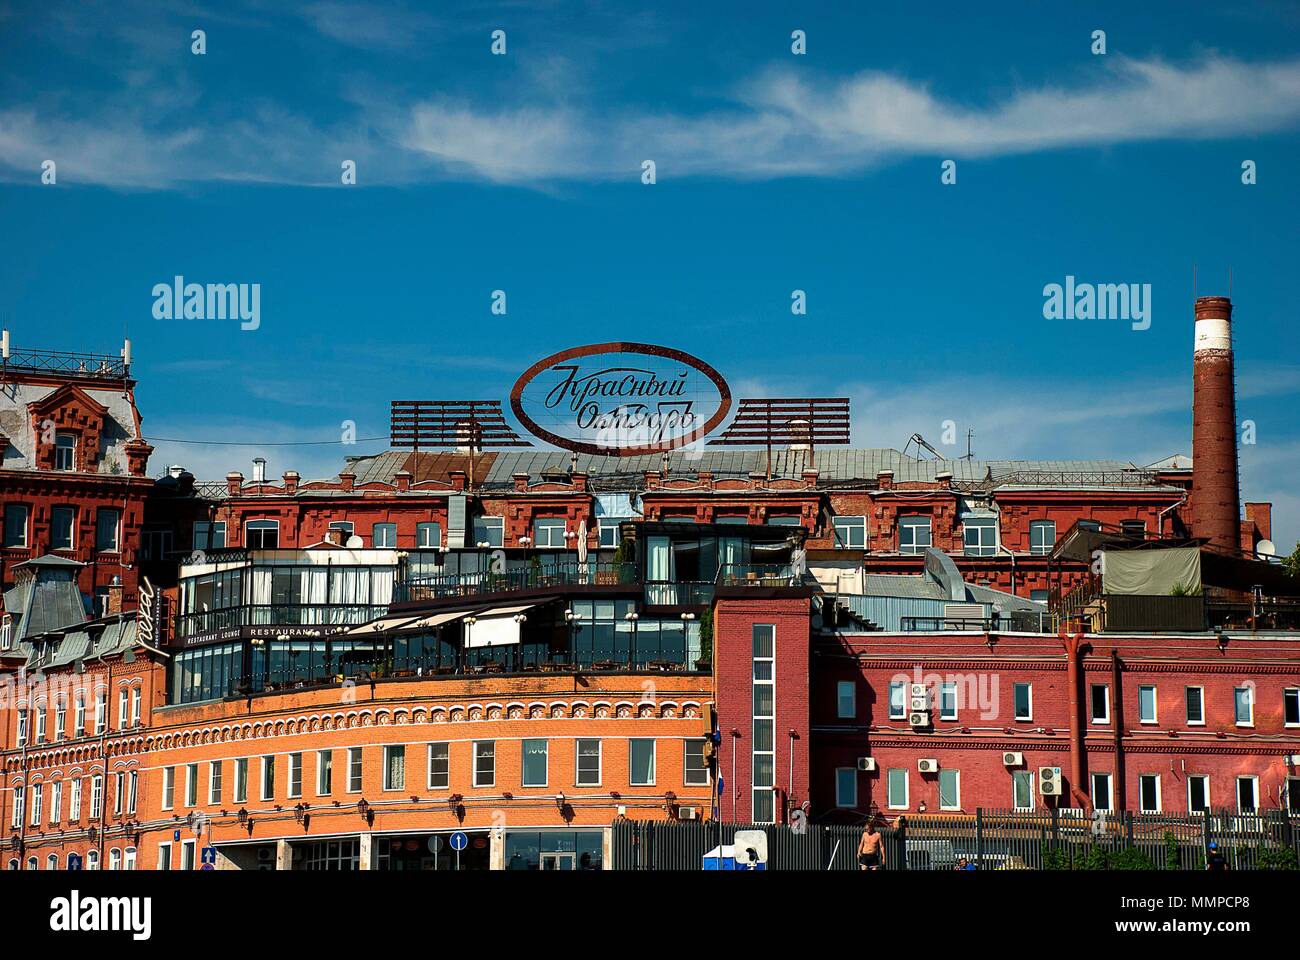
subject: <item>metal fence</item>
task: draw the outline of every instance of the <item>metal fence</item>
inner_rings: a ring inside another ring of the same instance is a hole
[[[1215,841],[1232,870],[1295,868],[1300,861],[1300,817],[1276,810],[1252,816],[1226,812],[1198,815],[1112,813],[1091,815],[1075,810],[1020,811],[978,810],[973,814],[903,817],[881,827],[885,870],[952,870],[966,863],[975,869],[1127,869],[1204,870],[1209,842]],[[715,847],[731,845],[738,830],[761,830],[768,836],[768,870],[856,870],[862,826],[807,824],[801,829],[786,826],[706,822],[627,821],[613,827],[613,869],[652,870],[700,870],[706,853]]]

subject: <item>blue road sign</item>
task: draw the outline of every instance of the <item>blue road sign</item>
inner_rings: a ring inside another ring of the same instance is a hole
[[[466,833],[462,831],[452,833],[449,839],[449,844],[453,850],[458,852],[462,850],[467,846],[468,840]]]
[[[217,859],[217,850],[213,847],[203,847],[201,853],[201,863],[205,865],[212,865],[216,863]]]
[[[173,836],[174,842],[181,842],[181,829],[176,829]]]
[[[72,853],[68,855],[67,866],[67,870],[82,870],[82,857],[78,854]]]

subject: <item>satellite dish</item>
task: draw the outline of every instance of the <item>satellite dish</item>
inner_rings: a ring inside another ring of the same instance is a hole
[[[350,549],[359,549],[363,547],[363,541],[361,537],[354,534],[347,539],[345,546]]]
[[[1256,553],[1265,556],[1272,556],[1276,555],[1276,548],[1273,542],[1267,539],[1262,539],[1256,546]]]

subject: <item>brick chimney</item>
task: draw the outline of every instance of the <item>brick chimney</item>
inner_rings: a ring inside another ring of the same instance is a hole
[[[527,472],[517,472],[511,475],[514,483],[514,490],[517,492],[526,492],[531,474]]]
[[[238,496],[242,488],[244,478],[242,473],[237,471],[233,471],[226,474],[227,492],[229,496]]]
[[[588,479],[588,474],[584,472],[575,471],[570,474],[570,482],[576,490],[586,491],[587,487]]]
[[[153,446],[141,440],[130,440],[124,446],[128,462],[128,470],[131,475],[141,477],[146,476],[148,459],[154,450]]]
[[[405,492],[410,490],[412,478],[412,473],[403,469],[395,474],[395,485],[398,492]]]
[[[1272,540],[1271,523],[1271,503],[1265,502],[1246,502],[1244,506],[1247,526],[1257,528],[1262,539]]]
[[[300,474],[296,471],[285,471],[282,476],[284,488],[286,494],[293,495],[297,492],[300,479]]]
[[[468,475],[467,471],[459,469],[453,469],[448,471],[448,476],[453,490],[458,491],[465,491],[468,486]]]
[[[808,468],[803,470],[801,474],[805,487],[812,489],[816,487],[819,475],[819,470],[814,468]]]
[[[118,614],[122,612],[124,588],[120,578],[116,576],[108,586],[104,612],[107,615]]]
[[[1207,538],[1211,545],[1235,552],[1240,550],[1240,512],[1231,320],[1232,306],[1227,297],[1201,297],[1195,301],[1194,369],[1191,522],[1193,536]]]
[[[354,490],[356,475],[349,472],[343,472],[339,474],[342,491],[350,492]]]
[[[894,474],[892,470],[880,470],[877,475],[877,479],[880,489],[886,490],[893,488],[893,480]]]

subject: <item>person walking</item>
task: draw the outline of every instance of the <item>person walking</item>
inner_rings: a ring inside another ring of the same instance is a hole
[[[861,870],[881,870],[885,864],[885,854],[883,842],[883,836],[876,831],[874,821],[869,820],[862,833],[858,849],[858,860]]]

